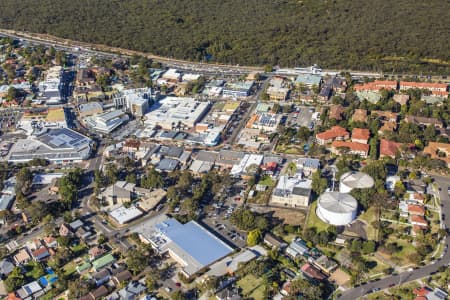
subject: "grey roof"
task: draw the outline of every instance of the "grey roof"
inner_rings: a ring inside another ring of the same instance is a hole
[[[121,299],[127,300],[131,300],[135,299],[138,295],[146,291],[146,287],[142,284],[139,282],[130,282],[125,288],[121,289],[118,293]]]
[[[80,220],[78,219],[70,223],[69,224],[70,228],[75,231],[76,230],[80,227],[81,227],[85,224]]]
[[[360,172],[351,171],[344,174],[340,177],[340,182],[345,184],[347,186],[353,188],[370,188],[374,185],[374,181],[372,177],[367,174]]]
[[[297,164],[301,165],[306,168],[317,169],[321,168],[320,167],[320,161],[319,159],[311,158],[300,158],[297,160]]]
[[[160,170],[161,171],[172,171],[176,169],[179,163],[179,161],[175,159],[168,158],[164,158],[157,164],[156,169]]]
[[[326,192],[320,196],[318,205],[327,210],[337,213],[345,213],[355,211],[357,208],[358,204],[354,197],[353,198],[350,194],[346,194],[337,192]]]
[[[161,146],[159,150],[159,154],[172,158],[179,158],[182,154],[184,150],[184,148],[182,147],[170,146]]]
[[[292,194],[297,195],[303,196],[307,196],[309,197],[311,193],[311,189],[309,188],[298,187],[294,187],[292,191]]]
[[[196,154],[196,160],[206,162],[215,162],[219,154],[218,152],[206,151],[202,150],[197,153]]]
[[[6,276],[12,272],[14,268],[15,267],[13,263],[6,259],[4,259],[0,261],[0,275],[2,275]]]
[[[0,211],[7,210],[10,208],[13,201],[15,197],[15,195],[12,195],[2,194],[0,198]]]

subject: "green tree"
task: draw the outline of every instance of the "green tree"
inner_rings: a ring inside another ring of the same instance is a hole
[[[326,178],[322,178],[321,174],[319,170],[318,170],[312,174],[312,182],[311,186],[313,191],[318,195],[323,193],[326,189],[328,187],[328,183]]]
[[[255,229],[251,231],[247,234],[247,245],[250,246],[254,246],[258,244],[261,240],[262,239],[262,235],[259,229]]]
[[[22,274],[22,270],[18,267],[17,267],[13,269],[13,270],[8,276],[4,282],[9,293],[17,289],[22,286],[26,283],[24,275]]]

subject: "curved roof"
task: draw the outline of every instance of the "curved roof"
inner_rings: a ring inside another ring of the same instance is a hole
[[[351,188],[369,188],[373,187],[374,183],[374,181],[372,177],[362,172],[350,171],[351,172],[344,173],[340,178],[341,183],[342,183]]]
[[[345,213],[352,212],[356,210],[358,205],[356,200],[351,195],[343,193],[335,192],[326,192],[320,196],[318,205],[322,208],[335,213]]]

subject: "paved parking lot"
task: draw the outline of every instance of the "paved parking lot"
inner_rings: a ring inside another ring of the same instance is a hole
[[[301,106],[303,107],[298,107],[296,111],[288,116],[288,118],[287,122],[294,126],[297,125],[300,127],[309,127],[312,121],[312,116],[314,112],[314,108],[309,107],[305,107]]]

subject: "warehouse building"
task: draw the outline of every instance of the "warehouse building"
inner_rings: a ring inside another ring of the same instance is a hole
[[[143,242],[150,243],[160,254],[167,253],[182,266],[182,271],[185,276],[190,277],[203,270],[215,262],[232,253],[233,249],[195,221],[191,221],[185,224],[181,224],[176,219],[168,218],[167,219],[154,225],[151,230],[146,229],[144,232],[139,232],[140,237]]]

